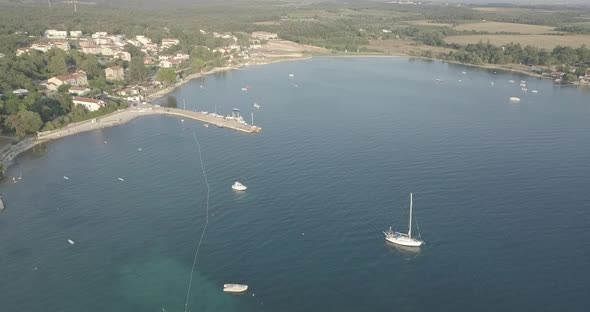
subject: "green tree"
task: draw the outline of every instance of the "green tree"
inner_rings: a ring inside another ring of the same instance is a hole
[[[191,63],[192,70],[195,72],[197,72],[204,68],[206,65],[205,61],[203,59],[196,57],[198,58],[193,59]]]
[[[20,109],[22,100],[17,97],[10,92],[7,96],[7,99],[5,100],[4,107],[4,112],[8,114],[16,114],[19,110]]]
[[[32,105],[31,110],[39,114],[43,122],[46,122],[51,120],[57,116],[64,114],[64,110],[60,102],[55,98],[43,97],[38,100]]]
[[[172,68],[163,68],[158,71],[157,77],[156,79],[161,82],[166,86],[168,86],[173,85],[176,81],[176,73],[174,69]]]
[[[84,70],[87,74],[89,79],[90,78],[91,79],[104,76],[103,75],[103,70],[96,56],[94,55],[87,55],[82,61],[80,66],[82,70]]]
[[[129,81],[132,82],[139,82],[143,81],[147,79],[149,74],[147,69],[143,63],[143,58],[139,57],[132,57],[129,67]]]
[[[70,87],[68,84],[63,84],[58,87],[57,91],[61,93],[67,93]]]
[[[63,75],[67,74],[67,69],[66,56],[64,52],[62,51],[59,52],[56,52],[50,57],[48,65],[48,71],[53,75]]]
[[[575,82],[577,80],[576,76],[570,73],[569,73],[567,74],[566,74],[564,78],[564,82],[569,83]]]
[[[17,137],[22,138],[27,134],[36,133],[41,127],[43,123],[38,113],[30,111],[21,111],[16,114],[10,115],[6,120],[5,124],[7,128],[14,130]]]

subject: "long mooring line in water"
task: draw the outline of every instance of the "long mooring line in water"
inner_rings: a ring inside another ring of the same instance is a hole
[[[185,312],[189,311],[188,310],[188,305],[189,299],[192,283],[194,271],[197,263],[199,251],[208,225],[209,209],[209,200],[210,188],[208,182],[201,151],[201,147],[196,134],[196,129],[193,134],[198,152],[202,171],[205,183],[207,188],[206,203],[205,208],[206,206],[206,221],[195,251],[193,262],[190,274],[189,283],[187,289],[186,299],[185,304]]]

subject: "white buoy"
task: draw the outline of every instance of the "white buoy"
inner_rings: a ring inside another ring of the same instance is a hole
[[[62,177],[66,180],[69,180],[69,177],[65,176]]]
[[[119,177],[118,180],[123,181],[124,181],[124,179]]]
[[[75,242],[73,240],[69,239],[67,240],[71,245],[75,245]]]

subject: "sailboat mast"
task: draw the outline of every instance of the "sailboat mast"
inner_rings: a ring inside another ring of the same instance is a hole
[[[409,223],[409,228],[408,237],[411,238],[412,226],[412,218],[413,200],[413,196],[411,192],[410,195],[410,206]]]

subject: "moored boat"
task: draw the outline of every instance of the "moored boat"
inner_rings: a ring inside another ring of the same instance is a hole
[[[413,196],[410,192],[410,202],[409,225],[409,229],[407,234],[395,231],[390,227],[387,231],[383,232],[385,236],[386,241],[399,245],[403,246],[412,247],[420,247],[423,243],[423,241],[412,237],[412,225],[413,203]]]
[[[247,291],[248,287],[248,285],[242,284],[224,284],[223,289],[224,292],[237,293],[241,293]]]
[[[232,185],[232,189],[238,191],[243,191],[247,190],[247,187],[241,183],[237,181]]]

